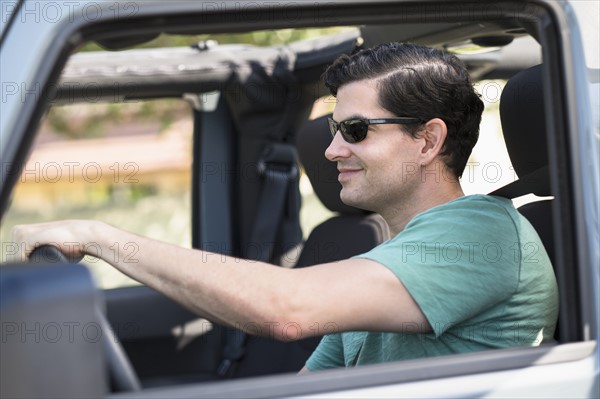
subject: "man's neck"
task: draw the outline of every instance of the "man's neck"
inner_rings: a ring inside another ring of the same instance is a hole
[[[384,210],[380,214],[386,221],[390,229],[391,236],[393,237],[403,230],[408,223],[418,214],[434,207],[438,206],[465,195],[458,181],[452,182],[447,181],[441,184],[430,184],[424,183],[419,190],[396,207]]]

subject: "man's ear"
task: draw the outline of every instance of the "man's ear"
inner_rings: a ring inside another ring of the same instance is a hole
[[[431,163],[441,152],[447,136],[447,127],[444,121],[439,118],[433,118],[426,123],[419,137],[424,141],[420,156],[420,161],[422,166],[425,166]]]

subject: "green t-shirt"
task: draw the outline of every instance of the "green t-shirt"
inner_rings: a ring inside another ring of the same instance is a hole
[[[373,260],[389,268],[405,286],[421,309],[432,328],[433,333],[415,333],[416,326],[407,324],[403,332],[347,332],[325,336],[306,364],[312,370],[358,365],[518,346],[534,346],[553,338],[558,312],[558,293],[552,265],[538,235],[528,221],[516,211],[510,200],[492,196],[474,195],[459,198],[428,210],[414,217],[398,235],[359,257]]]

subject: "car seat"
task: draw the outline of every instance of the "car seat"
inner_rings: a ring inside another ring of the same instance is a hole
[[[541,197],[551,196],[546,137],[546,124],[544,108],[544,92],[542,82],[542,65],[538,65],[520,72],[511,78],[504,87],[500,101],[500,115],[504,138],[513,167],[519,179],[491,193],[513,199],[524,195],[531,194]],[[543,199],[538,201],[531,202],[518,208],[519,212],[527,218],[537,231],[551,259],[554,264],[554,228],[552,219],[552,199]]]
[[[338,173],[336,164],[325,159],[324,153],[331,140],[326,116],[303,123],[297,134],[297,146],[300,160],[318,198],[330,211],[335,212],[334,216],[315,227],[307,238],[295,264],[297,268],[341,260],[366,252],[389,238],[388,226],[381,216],[346,205],[340,199],[341,184],[337,180]],[[309,338],[294,342],[286,343],[249,335],[244,354],[237,367],[235,377],[245,377],[284,372],[296,372],[301,369],[320,341],[320,337]]]
[[[555,227],[553,221],[553,199],[548,197],[552,195],[550,184],[549,166],[546,132],[547,128],[544,105],[545,98],[542,77],[543,69],[541,64],[522,71],[512,77],[504,87],[500,100],[500,115],[504,138],[513,168],[520,178],[490,194],[502,196],[513,199],[528,194],[534,194],[543,198],[518,207],[519,212],[526,217],[536,230],[551,260],[559,279],[559,285],[567,277],[559,275],[560,271],[556,267]],[[565,336],[566,326],[560,323],[560,318],[555,334],[555,338],[558,342],[561,336]]]

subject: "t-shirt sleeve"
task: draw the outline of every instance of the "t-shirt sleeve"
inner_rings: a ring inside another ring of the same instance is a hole
[[[475,206],[471,203],[455,204],[451,207],[438,207],[415,217],[402,232],[389,241],[358,257],[370,259],[382,264],[391,270],[407,289],[422,311],[438,337],[451,327],[465,321],[504,300],[516,290],[518,284],[520,259],[515,225],[503,206],[481,199]]]
[[[342,339],[340,334],[332,334],[330,335],[325,335],[321,340],[319,344],[306,363],[306,367],[311,371],[315,371],[332,368],[345,367]]]

